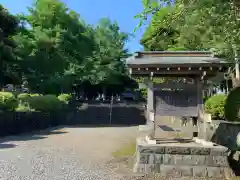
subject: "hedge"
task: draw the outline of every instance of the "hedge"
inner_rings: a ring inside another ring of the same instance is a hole
[[[20,94],[8,92],[0,92],[0,128],[1,126],[0,137],[4,136],[21,133],[30,132],[34,130],[38,130],[43,129],[54,126],[68,123],[68,118],[72,116],[72,112],[67,109],[66,108],[72,96],[67,94],[62,94],[57,97],[56,95],[46,95],[34,94],[22,93]]]
[[[232,89],[229,94],[226,100],[225,109],[225,116],[228,121],[240,121],[240,87],[235,87],[237,88]]]
[[[63,108],[63,102],[58,99],[55,95],[45,95],[41,96],[34,96],[30,98],[29,99],[29,104],[30,108],[35,110],[38,111],[54,111],[59,110]]]
[[[0,92],[0,110],[6,112],[4,111],[9,111],[26,112],[35,111],[46,112],[59,110],[66,107],[69,103],[72,97],[70,94],[62,94],[57,97],[56,95],[48,95],[32,94],[24,93],[18,94],[14,94],[10,92]]]
[[[240,121],[240,87],[238,87],[231,90],[228,95],[222,94],[213,96],[208,98],[205,103],[205,108],[206,112],[211,114],[212,115],[212,119],[224,120],[231,121]]]
[[[23,102],[27,102],[31,96],[29,95],[31,94],[25,93],[20,93],[22,94],[18,94],[17,97],[18,100]]]
[[[71,102],[72,96],[71,94],[60,94],[58,97],[59,100],[66,104],[69,104],[70,100]]]
[[[5,111],[10,111],[14,110],[18,105],[18,102],[14,94],[10,92],[0,92],[0,110]]]
[[[205,102],[205,111],[210,114],[211,114],[213,120],[214,119],[223,120],[225,119],[225,115],[224,108],[227,96],[228,95],[222,94],[218,94],[220,95],[215,95],[211,97],[208,98]]]

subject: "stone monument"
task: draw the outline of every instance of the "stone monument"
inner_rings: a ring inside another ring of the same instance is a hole
[[[176,174],[182,176],[198,176],[221,177],[231,174],[227,159],[227,148],[205,141],[206,131],[206,123],[210,120],[210,116],[205,114],[203,104],[203,90],[205,83],[208,78],[216,76],[217,73],[227,71],[230,64],[224,60],[213,56],[210,52],[186,51],[173,52],[169,51],[157,51],[152,52],[137,52],[134,56],[127,58],[127,63],[131,76],[137,76],[146,77],[146,84],[148,89],[147,102],[147,114],[149,133],[146,137],[137,138],[137,149],[136,162],[134,168],[134,172],[147,172],[159,173],[163,175]],[[165,78],[164,83],[158,84],[153,83],[152,77],[161,77]]]

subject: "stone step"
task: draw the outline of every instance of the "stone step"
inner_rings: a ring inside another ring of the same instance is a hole
[[[185,176],[204,177],[208,177],[213,178],[211,177],[218,178],[228,178],[233,177],[233,174],[231,169],[229,168],[216,167],[202,166],[188,166],[170,165],[161,165],[160,168],[160,174],[166,176],[170,175]]]
[[[188,139],[192,139],[193,137],[193,132],[192,134],[183,132],[167,132],[159,131],[155,131],[154,133],[154,137],[152,138],[157,139],[181,139],[181,138]]]
[[[229,168],[216,167],[202,166],[188,166],[170,165],[166,165],[154,166],[147,164],[142,164],[137,167],[136,171],[141,173],[145,173],[149,174],[154,173],[160,174],[162,176],[167,177],[171,176],[178,177],[188,177],[186,176],[195,177],[200,177],[219,178],[229,178],[234,177],[234,175],[233,171]]]

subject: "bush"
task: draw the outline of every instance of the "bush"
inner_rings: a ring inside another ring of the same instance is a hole
[[[147,89],[140,89],[141,97],[145,99],[147,99]]]
[[[221,95],[215,95],[211,97],[208,98],[205,103],[205,109],[207,113],[211,114],[213,119],[216,119],[221,120],[225,119],[225,114],[224,109],[225,103],[227,96],[223,94],[219,94]]]
[[[20,102],[28,102],[29,98],[31,97],[30,94],[26,93],[22,93],[18,95],[17,98]]]
[[[29,99],[29,104],[31,109],[35,109],[37,111],[53,111],[61,109],[63,106],[62,100],[61,102],[55,95],[43,95],[41,96],[34,96]]]
[[[17,109],[16,107],[15,111],[20,112],[31,112],[35,110],[31,108],[29,102],[33,96],[34,97],[41,96],[38,94],[34,94],[22,93],[17,96],[18,100],[18,104],[19,102]]]
[[[35,109],[31,109],[28,105],[19,104],[17,108],[16,107],[15,111],[20,112],[33,112],[34,110]]]
[[[237,88],[232,89],[227,97],[225,107],[225,115],[227,120],[230,121],[240,121],[240,111],[239,113],[240,109],[240,87],[235,87]]]
[[[36,93],[34,94],[29,94],[31,98],[32,97],[40,96],[42,95]]]
[[[203,98],[203,102],[205,105],[205,102],[210,98],[208,96],[204,96]]]
[[[0,92],[0,110],[7,111],[11,111],[15,109],[18,105],[17,99],[16,99],[14,94],[10,92]]]
[[[58,97],[59,100],[66,104],[67,104],[71,101],[72,97],[72,95],[70,94],[60,94]]]

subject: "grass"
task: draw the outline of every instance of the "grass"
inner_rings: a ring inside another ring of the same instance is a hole
[[[130,142],[124,145],[119,149],[113,152],[112,155],[117,158],[128,157],[130,157],[134,155],[136,151],[136,141],[131,141],[133,142]]]

